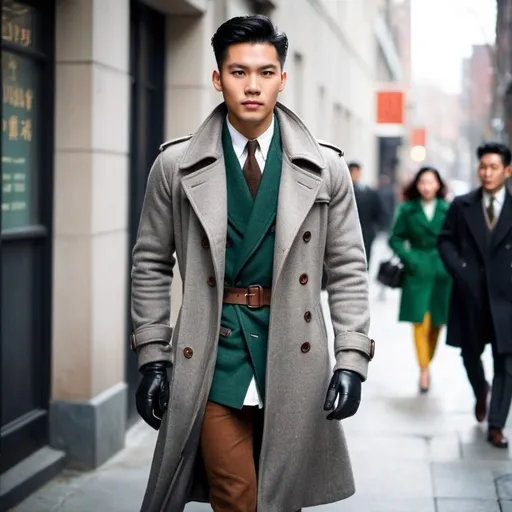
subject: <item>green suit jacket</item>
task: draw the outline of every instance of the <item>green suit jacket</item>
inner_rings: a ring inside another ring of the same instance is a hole
[[[222,137],[226,172],[228,207],[228,226],[225,271],[225,287],[246,287],[256,284],[266,288],[271,288],[275,237],[275,226],[282,162],[281,142],[278,121],[275,117],[274,132],[257,195],[254,201],[250,193],[237,157],[233,149],[231,138],[225,122]],[[253,375],[262,401],[265,396],[265,378],[270,308],[252,309],[244,305],[223,304],[220,333],[215,372],[209,396],[209,400],[234,408],[241,408]]]
[[[390,246],[401,260],[405,268],[405,276],[402,291],[399,320],[414,323],[421,323],[426,312],[430,313],[433,327],[446,324],[451,290],[451,280],[440,257],[437,247],[437,239],[442,227],[449,205],[444,201],[438,200],[433,218],[429,221],[424,213],[420,200],[414,200],[402,204],[397,214],[389,242]]]

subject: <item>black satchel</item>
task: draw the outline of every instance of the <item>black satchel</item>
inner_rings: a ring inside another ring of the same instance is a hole
[[[400,260],[394,257],[389,260],[381,262],[377,276],[377,281],[385,286],[392,288],[401,288],[403,284],[404,274],[404,268]]]

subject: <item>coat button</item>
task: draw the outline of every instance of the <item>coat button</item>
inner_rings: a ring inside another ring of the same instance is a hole
[[[207,281],[207,283],[210,287],[214,287],[216,284],[216,279],[213,277],[209,277]]]
[[[308,275],[304,273],[300,276],[299,281],[301,285],[306,285],[308,282]]]
[[[311,238],[311,233],[310,231],[306,231],[303,235],[303,239],[305,243],[306,243],[310,242]]]
[[[304,315],[304,318],[307,323],[311,322],[312,318],[312,313],[310,311],[306,311]]]
[[[190,347],[185,347],[183,351],[184,357],[188,359],[191,359],[193,355],[193,349]]]
[[[209,249],[210,245],[207,237],[206,236],[201,239],[201,244],[202,248],[207,249]]]
[[[301,352],[304,353],[308,353],[310,350],[311,346],[309,342],[304,342],[301,346]]]

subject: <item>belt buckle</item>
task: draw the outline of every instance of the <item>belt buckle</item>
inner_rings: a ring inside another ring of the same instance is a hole
[[[262,307],[263,295],[263,289],[261,285],[250,285],[248,288],[248,293],[245,294],[246,298],[246,306],[252,309],[258,309]],[[257,305],[251,304],[251,297],[255,297],[253,296],[258,296],[258,301],[257,299],[258,304]],[[252,290],[257,290],[257,293],[251,293]]]

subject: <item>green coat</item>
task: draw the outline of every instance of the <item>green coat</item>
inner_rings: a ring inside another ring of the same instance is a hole
[[[398,211],[389,241],[390,246],[403,263],[405,270],[405,276],[402,290],[399,320],[404,322],[421,323],[426,312],[430,312],[433,326],[446,325],[451,291],[451,280],[440,257],[437,247],[437,239],[442,227],[448,208],[448,203],[438,199],[433,219],[429,221],[425,215],[420,200],[414,200],[402,204]]]
[[[257,196],[254,201],[250,193],[237,157],[233,149],[230,135],[225,122],[222,136],[226,174],[228,213],[227,242],[225,265],[225,287],[247,287],[256,283],[264,288],[271,288],[272,284],[275,237],[275,226],[282,161],[279,125],[276,117],[274,125],[274,132]],[[213,401],[232,408],[241,408],[251,380],[254,375],[260,396],[264,401],[265,391],[265,378],[270,311],[269,307],[253,309],[243,305],[224,304],[222,309],[221,326],[215,371],[209,398]]]

